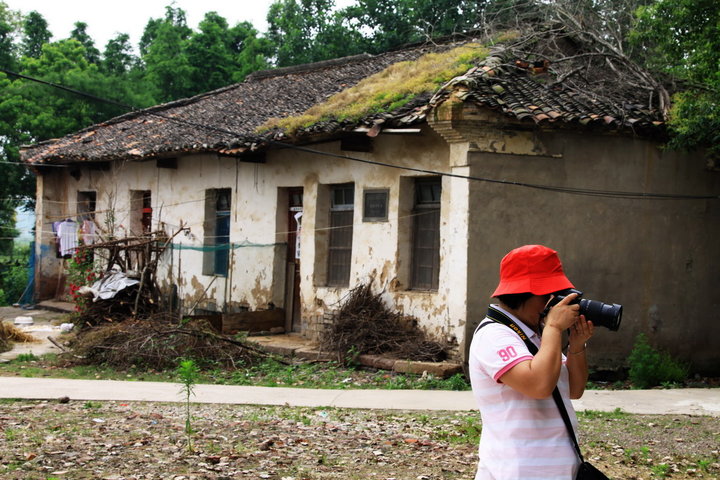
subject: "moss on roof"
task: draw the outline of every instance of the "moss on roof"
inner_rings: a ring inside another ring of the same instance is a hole
[[[332,96],[326,101],[312,107],[301,114],[282,118],[272,118],[256,129],[258,133],[274,129],[279,129],[290,135],[321,121],[334,120],[342,121],[346,120],[357,121],[364,117],[380,112],[391,112],[401,107],[420,94],[433,92],[446,82],[468,71],[478,61],[485,58],[489,52],[488,48],[476,43],[469,43],[440,53],[428,53],[413,61],[405,61],[393,64],[353,86]]]

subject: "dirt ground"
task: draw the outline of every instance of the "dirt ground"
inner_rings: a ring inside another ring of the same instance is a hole
[[[276,479],[281,480],[360,479],[405,480],[473,479],[477,457],[477,443],[481,426],[476,412],[422,412],[216,405],[190,405],[192,434],[188,436],[184,430],[187,413],[183,404],[101,402],[0,401],[0,479],[59,480],[166,480]],[[613,479],[720,479],[720,418],[682,415],[633,415],[621,413],[591,413],[580,414],[582,444],[586,457]],[[58,326],[64,314],[39,310],[33,316],[38,326]],[[5,312],[0,307],[0,317],[10,322],[18,309]],[[42,353],[38,344],[26,345],[36,355]],[[35,336],[46,337],[44,330]]]
[[[474,478],[477,440],[481,428],[475,412],[409,412],[306,408],[212,405],[190,405],[192,435],[185,435],[186,410],[184,404],[4,401],[0,405],[0,479],[88,479],[127,480],[256,479],[298,480],[340,479],[429,480]],[[720,475],[719,452],[720,418],[706,417],[597,414],[581,416],[581,441],[591,461],[615,479],[717,479]]]

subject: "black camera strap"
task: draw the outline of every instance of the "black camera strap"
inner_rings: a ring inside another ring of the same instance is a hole
[[[500,310],[495,308],[492,305],[488,307],[487,317],[510,328],[517,333],[524,342],[533,356],[538,353],[538,348],[527,336],[524,332],[513,320]],[[581,461],[585,462],[580,448],[566,408],[559,390],[556,386],[552,394],[554,400],[559,410],[575,449]]]

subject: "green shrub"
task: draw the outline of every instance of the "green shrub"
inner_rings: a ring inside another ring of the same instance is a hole
[[[647,388],[662,385],[681,383],[686,379],[689,371],[689,365],[680,361],[674,359],[667,353],[659,351],[649,344],[644,334],[638,334],[635,344],[628,358],[630,368],[629,371],[629,378],[634,385],[639,388]]]

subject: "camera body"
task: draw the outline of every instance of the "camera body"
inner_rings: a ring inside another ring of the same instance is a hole
[[[584,315],[587,320],[592,321],[593,325],[605,327],[612,331],[617,331],[620,326],[622,314],[622,305],[616,304],[608,304],[598,301],[586,299],[582,298],[583,292],[575,289],[567,289],[553,293],[555,294],[546,307],[544,314],[545,316],[551,308],[562,300],[568,295],[574,293],[579,294],[570,304],[580,304],[580,314]]]

